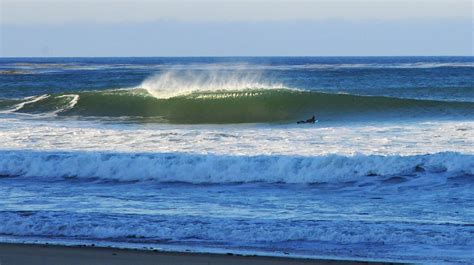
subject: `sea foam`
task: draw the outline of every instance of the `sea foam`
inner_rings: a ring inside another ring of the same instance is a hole
[[[302,156],[267,155],[248,156],[216,155],[204,155],[180,153],[113,153],[91,152],[39,152],[17,151],[1,151],[0,156],[0,174],[8,176],[23,176],[49,179],[60,178],[95,178],[105,180],[130,181],[143,181],[201,183],[263,182],[272,183],[335,183],[364,180],[365,177],[377,177],[381,180],[401,176],[413,176],[417,174],[433,174],[447,176],[457,176],[474,175],[474,156],[452,152],[447,152],[423,155],[403,156],[360,155],[348,156],[334,155],[312,156],[308,157]]]
[[[419,230],[414,230],[412,224],[401,222],[380,222],[368,221],[328,220],[268,219],[256,220],[245,218],[238,220],[214,217],[208,217],[204,220],[199,216],[165,216],[156,215],[152,216],[128,215],[111,215],[92,212],[88,213],[67,213],[51,211],[28,212],[20,211],[5,211],[0,214],[0,234],[27,236],[48,236],[52,238],[64,237],[72,239],[77,238],[105,239],[134,242],[146,242],[174,240],[183,243],[198,240],[202,242],[233,242],[237,244],[248,246],[264,242],[269,243],[300,242],[325,242],[347,244],[374,244],[382,242],[385,244],[416,243],[446,245],[454,244],[463,245],[473,245],[474,241],[470,235],[472,231],[468,226],[463,226],[456,223],[448,223],[441,226],[436,223],[422,223]]]

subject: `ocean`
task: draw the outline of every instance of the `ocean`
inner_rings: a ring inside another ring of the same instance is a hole
[[[299,257],[389,261],[441,264],[473,264],[474,257],[474,57],[206,57],[158,58],[0,58],[0,242],[75,244],[183,251]],[[296,124],[313,116],[319,121],[313,124]]]

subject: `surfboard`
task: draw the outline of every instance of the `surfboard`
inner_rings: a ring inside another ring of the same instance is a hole
[[[312,122],[298,121],[297,124],[314,124],[319,122],[319,120],[315,120],[315,121],[311,123]]]

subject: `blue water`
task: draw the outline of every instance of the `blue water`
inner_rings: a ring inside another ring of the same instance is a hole
[[[199,58],[0,58],[0,241],[109,245],[132,248],[158,248],[166,250],[236,253],[431,263],[474,263],[474,114],[474,57],[225,57]],[[298,125],[296,121],[308,118],[315,114],[319,123]]]
[[[207,69],[222,68],[231,71],[238,69],[247,73],[262,70],[263,78],[282,83],[289,87],[312,90],[350,93],[368,95],[380,95],[412,98],[472,101],[474,97],[472,86],[473,57],[248,57],[186,57],[182,58],[0,58],[0,71],[14,70],[24,74],[18,75],[0,75],[1,89],[0,96],[8,98],[33,96],[45,93],[58,93],[110,89],[114,88],[135,87],[150,75],[175,69],[194,69],[199,72]]]

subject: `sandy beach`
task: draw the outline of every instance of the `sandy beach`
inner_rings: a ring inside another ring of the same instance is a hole
[[[194,265],[227,265],[240,264],[271,265],[286,264],[291,265],[302,264],[331,264],[335,265],[370,264],[389,264],[391,263],[374,262],[310,259],[301,259],[278,257],[244,256],[229,254],[209,254],[193,253],[165,252],[146,250],[132,250],[112,248],[83,246],[67,246],[47,245],[25,244],[0,244],[0,264],[5,265],[62,265],[66,264],[73,265],[85,264],[90,265],[101,265],[112,264],[116,265],[135,264],[147,265],[148,264],[162,264],[175,265],[179,264]]]

